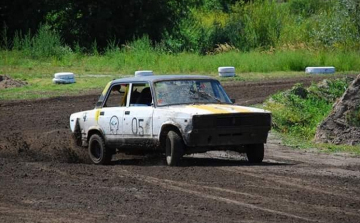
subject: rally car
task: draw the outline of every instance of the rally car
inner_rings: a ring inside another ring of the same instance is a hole
[[[159,151],[165,154],[167,164],[171,166],[180,165],[183,155],[217,150],[231,150],[246,154],[249,162],[261,163],[264,156],[264,143],[266,143],[271,124],[271,112],[261,109],[234,105],[232,101],[228,96],[218,80],[210,77],[189,75],[152,75],[148,76],[133,77],[114,80],[108,83],[99,98],[94,109],[75,113],[70,116],[70,127],[76,142],[79,146],[87,147],[91,161],[95,164],[109,164],[114,153],[119,152],[129,153]]]

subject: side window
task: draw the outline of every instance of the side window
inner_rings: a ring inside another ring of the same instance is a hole
[[[121,107],[126,106],[127,102],[127,96],[129,89],[129,84],[117,84],[119,85],[114,85],[110,88],[110,92],[106,101],[104,107]]]
[[[137,84],[133,84],[132,87],[130,99],[130,106],[151,106],[152,102],[152,97],[150,88],[149,84],[145,83],[139,83]]]

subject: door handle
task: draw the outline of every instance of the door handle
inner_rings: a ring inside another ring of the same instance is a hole
[[[100,114],[102,116],[106,113],[103,111],[101,111]]]
[[[129,115],[130,113],[130,111],[125,111],[125,115]]]

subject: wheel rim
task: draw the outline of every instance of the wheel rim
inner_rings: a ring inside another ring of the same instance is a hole
[[[94,141],[93,143],[92,141],[91,150],[91,155],[97,160],[99,160],[101,157],[101,147],[98,141]]]

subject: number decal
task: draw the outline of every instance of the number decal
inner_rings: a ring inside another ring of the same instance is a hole
[[[140,136],[144,136],[144,129],[142,125],[141,124],[142,121],[143,123],[144,119],[139,119],[138,128],[140,129],[139,134]]]
[[[132,133],[135,135],[137,135],[138,131],[137,120],[138,119],[134,118],[132,120]],[[135,129],[134,126],[134,122],[135,124]]]
[[[144,129],[142,125],[142,122],[144,122],[144,119],[141,119],[137,120],[137,118],[133,118],[132,121],[132,133],[135,135],[144,136]]]

